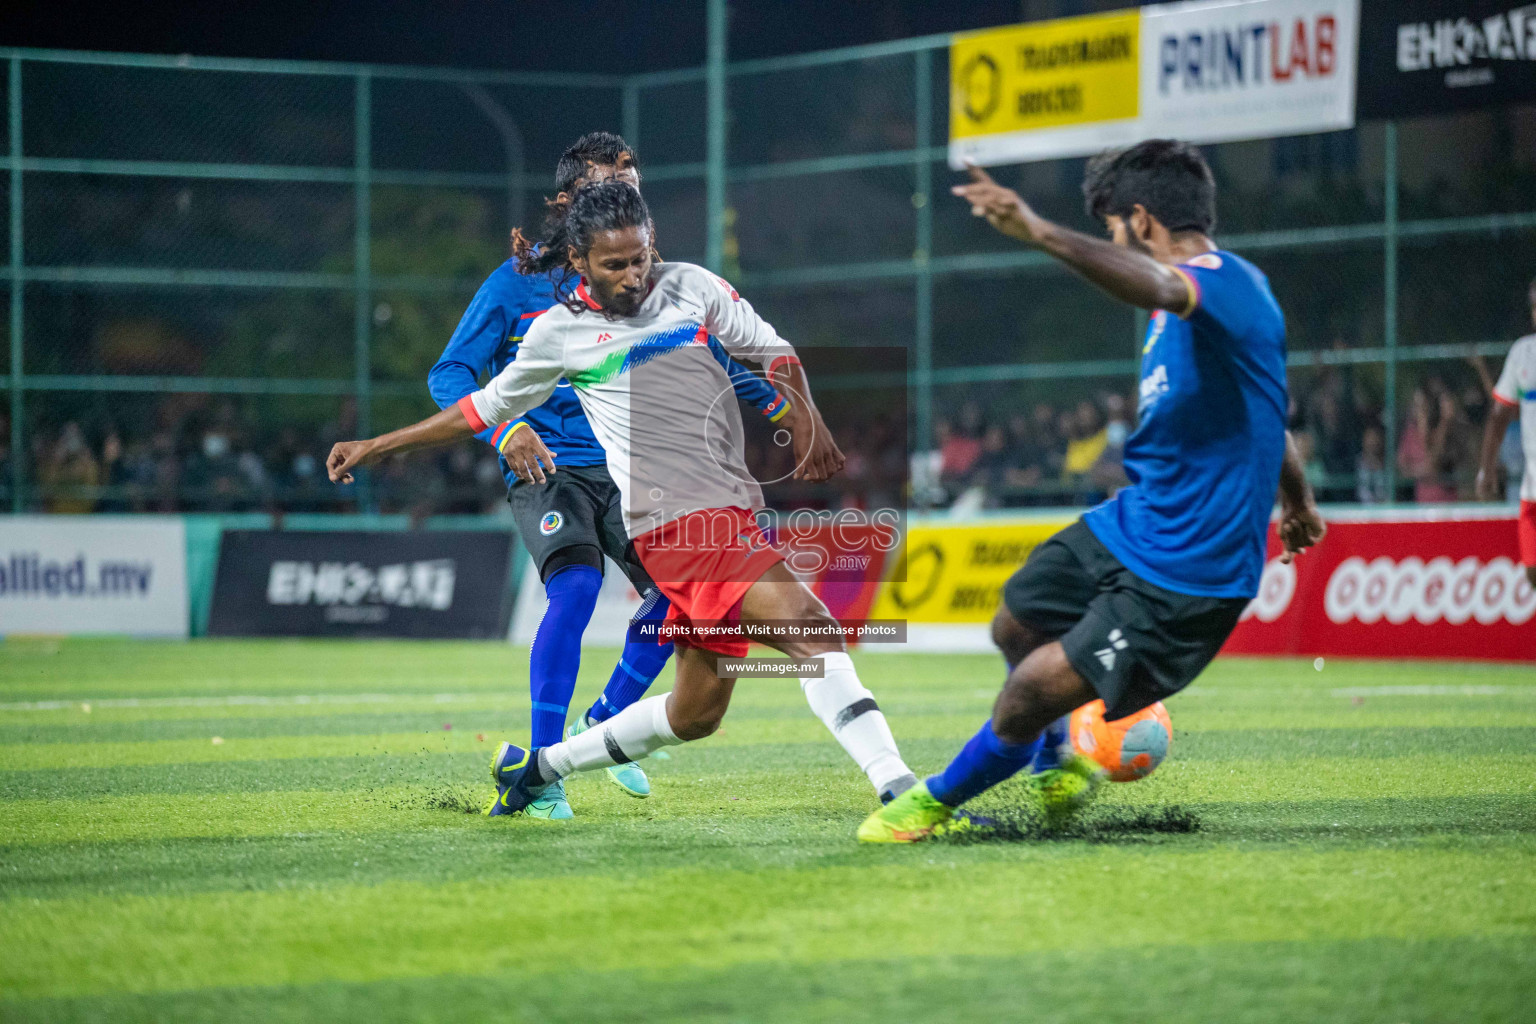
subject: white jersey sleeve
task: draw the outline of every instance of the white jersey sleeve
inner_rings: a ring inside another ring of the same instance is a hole
[[[1494,389],[1494,397],[1505,405],[1518,407],[1527,388],[1531,386],[1523,378],[1536,376],[1536,342],[1536,335],[1520,339],[1514,344],[1504,362],[1502,370]]]
[[[758,315],[750,304],[725,280],[701,268],[693,268],[688,284],[698,292],[697,296],[705,310],[705,327],[733,357],[769,368],[783,359],[797,360],[793,347],[776,333],[775,329]]]
[[[515,356],[482,390],[472,393],[468,398],[484,427],[471,423],[477,430],[519,417],[544,403],[550,397],[564,373],[564,331],[548,313],[535,319],[527,330]]]

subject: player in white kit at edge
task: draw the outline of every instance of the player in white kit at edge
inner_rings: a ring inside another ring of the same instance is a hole
[[[1501,496],[1498,480],[1498,455],[1503,438],[1514,418],[1520,418],[1524,465],[1517,530],[1520,561],[1532,586],[1536,588],[1536,333],[1517,340],[1507,356],[1493,392],[1494,404],[1487,421],[1476,485],[1478,497],[1487,500]],[[1536,281],[1532,281],[1528,293],[1533,323],[1536,324]]]

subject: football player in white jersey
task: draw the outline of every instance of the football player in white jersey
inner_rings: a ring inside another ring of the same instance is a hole
[[[621,492],[626,528],[640,562],[673,604],[666,621],[677,651],[674,691],[639,701],[590,730],[537,750],[501,743],[491,765],[498,792],[486,814],[515,814],[571,773],[637,760],[663,747],[714,733],[729,703],[735,679],[719,663],[748,653],[748,634],[806,664],[801,686],[809,703],[885,801],[916,784],[873,697],[859,680],[836,622],[819,599],[793,574],[759,527],[754,513],[763,507],[762,492],[744,464],[740,415],[721,358],[707,342],[712,334],[729,356],[763,366],[792,407],[779,424],[790,434],[800,479],[826,480],[845,462],[809,394],[805,373],[793,349],[724,280],[691,263],[657,263],[652,246],[654,230],[643,199],[630,183],[610,180],[584,187],[570,200],[553,236],[522,253],[524,273],[562,270],[581,279],[575,289],[528,328],[517,357],[482,389],[428,420],[370,440],[338,443],[326,463],[332,481],[350,480],[350,470],[400,451],[461,439],[544,403],[562,377],[574,388]]]
[[[1536,587],[1536,334],[1530,334],[1516,341],[1507,356],[1493,392],[1494,403],[1486,424],[1476,485],[1478,497],[1487,501],[1501,496],[1498,460],[1500,446],[1511,423],[1518,417],[1521,422],[1521,437],[1524,459],[1524,471],[1521,485],[1518,536],[1520,560],[1532,585]],[[1528,293],[1533,323],[1536,324],[1536,280],[1532,280]]]

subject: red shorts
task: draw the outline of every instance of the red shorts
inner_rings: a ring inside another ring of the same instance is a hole
[[[1517,528],[1520,560],[1525,567],[1536,567],[1536,501],[1521,500],[1520,510]]]
[[[783,561],[749,511],[737,507],[694,511],[634,539],[634,548],[642,565],[671,604],[665,623],[675,631],[678,627],[702,629],[738,622],[742,597],[773,564]],[[674,634],[668,638],[681,645],[699,648],[730,657],[745,657],[751,641],[732,637],[678,636]]]

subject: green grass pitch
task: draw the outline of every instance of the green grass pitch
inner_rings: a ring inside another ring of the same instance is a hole
[[[655,797],[630,800],[598,774],[572,780],[575,822],[487,819],[461,810],[490,792],[484,768],[497,738],[527,739],[526,652],[491,643],[148,642],[0,642],[0,1021],[875,1021],[1504,1022],[1536,1019],[1536,672],[1527,667],[1222,659],[1171,705],[1173,756],[1150,780],[1113,787],[1095,815],[1179,807],[1199,817],[1197,832],[1104,832],[1067,840],[863,848],[852,837],[874,797],[807,709],[793,681],[744,681],[720,734],[650,764]],[[857,661],[916,770],[936,771],[984,717],[1001,678],[993,657],[860,654]],[[613,654],[588,651],[576,699],[583,707],[605,680]]]

